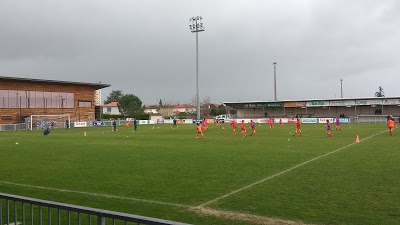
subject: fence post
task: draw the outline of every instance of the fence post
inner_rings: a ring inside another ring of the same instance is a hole
[[[98,217],[98,225],[105,225],[105,217],[99,216]]]

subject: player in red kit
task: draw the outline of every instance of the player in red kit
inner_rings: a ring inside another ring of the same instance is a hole
[[[203,122],[203,127],[204,131],[207,131],[208,129],[208,123],[206,119],[203,119],[202,124]]]
[[[245,125],[244,120],[242,120],[241,125],[241,127],[242,137],[246,137],[246,129]]]
[[[270,130],[272,130],[274,121],[273,120],[271,117],[269,120],[269,126]]]
[[[294,133],[294,135],[295,137],[298,131],[300,134],[300,136],[302,136],[301,125],[300,121],[298,118],[296,124],[296,129]]]
[[[279,123],[279,127],[283,126],[283,122],[281,117],[280,116]]]
[[[231,120],[231,126],[232,124],[234,134],[236,135],[237,121],[234,119]]]

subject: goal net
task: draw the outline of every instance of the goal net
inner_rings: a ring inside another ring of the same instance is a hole
[[[32,115],[26,119],[29,121],[25,121],[29,124],[29,128],[30,130],[37,129],[44,129],[48,127],[52,129],[53,128],[65,128],[70,127],[70,115],[68,114],[63,114],[59,115]]]

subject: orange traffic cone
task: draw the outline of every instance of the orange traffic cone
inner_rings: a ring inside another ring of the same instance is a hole
[[[84,133],[84,136],[87,136],[86,130]]]
[[[357,134],[356,139],[356,143],[359,143],[360,142],[359,137]]]

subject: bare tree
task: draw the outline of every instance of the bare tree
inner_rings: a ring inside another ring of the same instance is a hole
[[[196,96],[192,96],[189,100],[189,104],[193,105],[194,106],[198,105],[197,104],[197,100]]]
[[[211,103],[211,98],[209,96],[205,96],[203,99],[202,104],[203,104],[207,105]]]

